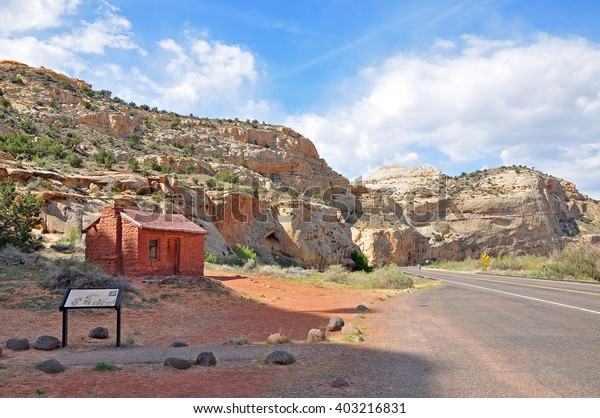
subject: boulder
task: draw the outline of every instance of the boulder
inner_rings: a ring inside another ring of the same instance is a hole
[[[174,368],[180,370],[187,369],[191,367],[191,363],[188,359],[173,357],[168,357],[164,362],[164,366],[166,366]]]
[[[325,334],[319,329],[310,329],[308,333],[308,339],[307,337],[308,342],[314,343],[324,341],[325,339]]]
[[[7,340],[6,344],[7,348],[8,348],[15,351],[21,351],[28,350],[30,346],[29,341],[25,338],[19,338],[21,339],[13,338],[15,339],[11,339]]]
[[[292,354],[288,352],[279,350],[273,352],[266,358],[265,363],[269,364],[284,365],[289,365],[294,363],[294,358]]]
[[[366,305],[361,304],[356,307],[357,312],[358,311],[361,312],[365,312],[369,310],[370,309],[365,306]]]
[[[217,365],[218,361],[214,353],[212,352],[203,352],[198,355],[196,363],[197,365],[205,367],[213,367]]]
[[[344,325],[341,331],[343,335],[361,335],[362,333],[360,329],[354,325],[352,324],[347,324],[345,325]]]
[[[59,347],[60,343],[59,339],[53,336],[44,335],[37,338],[33,344],[33,348],[39,350],[44,350],[48,351]]]
[[[187,347],[188,345],[186,341],[182,340],[175,340],[171,345],[171,347]]]
[[[285,335],[281,333],[274,333],[267,337],[267,343],[270,344],[285,344],[290,342],[290,337]]]
[[[5,366],[0,364],[0,370],[4,370],[8,368]]]
[[[101,339],[107,339],[109,336],[109,332],[107,328],[103,327],[98,327],[91,329],[88,335],[90,338]]]
[[[332,316],[334,317],[331,317],[326,329],[328,330],[326,331],[338,331],[342,330],[343,326],[345,325],[344,320],[336,316]]]
[[[51,359],[44,361],[36,366],[37,369],[45,373],[50,374],[54,374],[59,373],[65,371],[64,367],[58,360],[54,359]]]

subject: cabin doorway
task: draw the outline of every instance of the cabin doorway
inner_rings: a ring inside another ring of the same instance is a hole
[[[180,239],[174,238],[169,238],[167,241],[167,247],[168,275],[175,275],[179,273],[180,255]]]

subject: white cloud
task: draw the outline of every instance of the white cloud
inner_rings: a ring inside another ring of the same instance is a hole
[[[23,22],[8,25],[9,30],[0,31],[0,50],[0,56],[6,59],[16,60],[32,66],[43,66],[67,73],[76,75],[93,67],[82,54],[103,55],[107,48],[126,50],[136,50],[143,56],[147,53],[135,44],[131,30],[131,24],[125,17],[116,14],[117,9],[104,1],[97,12],[99,16],[92,23],[83,21],[76,25],[66,26],[62,19],[65,14],[75,12],[80,0],[38,0],[31,2],[20,2],[11,1],[0,9],[0,14],[4,13]],[[56,28],[57,35],[44,38],[39,36],[27,35],[20,36],[15,33],[32,29],[41,29],[50,27]],[[38,14],[44,15],[43,20]]]
[[[102,16],[93,22],[82,22],[80,27],[73,28],[70,33],[62,34],[51,38],[49,42],[54,45],[76,53],[82,53],[103,55],[106,48],[110,48],[126,50],[137,50],[143,55],[147,54],[144,50],[138,47],[136,43],[132,40],[131,24],[125,17],[113,13],[108,7],[102,14]]]
[[[74,12],[81,0],[5,0],[0,5],[0,16],[2,16],[2,23],[0,26],[0,35],[7,35],[16,32],[20,32],[28,30],[38,30],[61,26],[63,15]]]
[[[354,89],[364,93],[350,102],[340,103],[321,114],[307,113],[288,118],[287,123],[315,141],[322,155],[334,168],[351,177],[365,173],[365,167],[377,167],[390,160],[390,155],[411,155],[418,147],[420,159],[433,165],[439,161],[426,161],[443,154],[455,165],[478,162],[493,165],[502,162],[510,164],[522,157],[537,168],[542,168],[542,160],[551,174],[558,174],[549,169],[577,163],[576,152],[567,153],[558,148],[564,146],[580,151],[583,144],[600,144],[600,46],[581,38],[562,38],[540,35],[533,42],[525,43],[509,40],[492,40],[466,35],[457,40],[457,47],[440,56],[440,48],[435,49],[436,55],[403,54],[390,58],[381,65],[363,70]],[[589,170],[600,171],[600,159],[593,158],[584,160]],[[562,169],[574,181],[585,181],[583,175]],[[438,46],[451,44],[436,40]]]
[[[160,77],[153,78],[140,69],[135,70],[133,75],[138,87],[134,87],[131,93],[135,97],[145,96],[149,98],[154,96],[156,104],[166,108],[185,113],[192,110],[197,114],[217,114],[225,111],[230,115],[235,113],[234,109],[253,110],[263,112],[269,105],[263,101],[252,101],[252,88],[259,77],[254,56],[239,45],[230,45],[211,40],[188,38],[186,43],[182,44],[172,39],[163,39],[156,43],[165,53],[162,58],[158,58],[152,61],[156,67],[166,69]]]

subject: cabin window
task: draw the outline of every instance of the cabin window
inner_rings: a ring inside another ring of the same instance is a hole
[[[149,259],[153,260],[157,260],[158,258],[158,240],[154,239],[155,240],[149,240]]]

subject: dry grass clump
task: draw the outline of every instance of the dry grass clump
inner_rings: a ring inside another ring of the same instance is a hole
[[[40,283],[40,287],[49,290],[65,290],[69,287],[78,288],[122,288],[127,293],[140,294],[140,291],[135,287],[131,281],[123,277],[114,277],[107,274],[99,266],[92,264],[71,259],[60,259],[55,262],[54,267],[49,272],[47,278]]]
[[[377,268],[371,272],[359,271],[351,272],[342,266],[338,265],[334,265],[327,268],[325,272],[315,275],[316,280],[345,284],[360,288],[371,289],[405,289],[413,287],[414,283],[411,277],[403,272],[395,265],[389,265]]]

